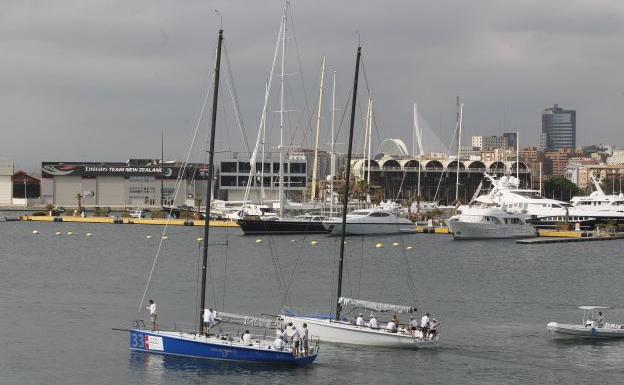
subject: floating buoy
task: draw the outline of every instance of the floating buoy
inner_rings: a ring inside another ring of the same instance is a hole
[[[73,235],[73,232],[69,231],[68,233],[67,231],[67,235]]]
[[[414,248],[412,246],[408,246],[407,245],[406,250],[411,250]]]
[[[262,243],[262,239],[256,239],[256,241],[255,242],[259,244],[260,243]]]
[[[147,235],[146,238],[147,239],[149,239],[153,237],[151,235]]]
[[[198,237],[196,240],[198,241],[196,242],[202,242],[203,240],[203,238],[202,237]]]
[[[162,236],[162,239],[165,240],[169,238],[168,236]]]
[[[294,239],[289,240],[292,242],[293,242],[297,241]]]
[[[374,246],[377,248],[383,248],[384,246],[384,244],[382,243],[378,243]]]
[[[37,230],[33,230],[32,233],[35,234],[39,234],[39,231]]]
[[[393,246],[397,247],[395,246],[399,246],[399,243],[398,242],[394,242],[393,245]]]
[[[58,231],[54,234],[59,235],[63,234],[62,233]]]
[[[86,237],[91,237],[92,235],[92,233],[88,232],[90,233],[86,233]]]
[[[315,240],[314,240],[309,243],[313,246],[315,246],[319,243]]]

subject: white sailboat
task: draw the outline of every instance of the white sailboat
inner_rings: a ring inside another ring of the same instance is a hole
[[[387,312],[411,314],[416,311],[416,307],[382,303],[342,297],[342,283],[347,216],[347,208],[349,191],[347,182],[347,188],[343,197],[342,224],[338,275],[336,312],[332,318],[300,315],[286,310],[280,317],[284,322],[293,324],[298,327],[302,327],[304,323],[308,326],[311,334],[327,342],[374,346],[397,347],[425,347],[434,345],[439,337],[439,325],[431,327],[436,331],[430,336],[427,329],[412,329],[412,324],[405,327],[396,324],[391,328],[378,328],[373,321],[367,327],[361,323],[351,321],[341,316],[342,311],[347,308],[360,309],[365,309],[377,312]],[[351,116],[347,157],[347,165],[351,165],[351,159],[353,139],[353,131],[356,109],[357,86],[361,53],[361,47],[358,47],[357,53],[351,111]],[[351,168],[347,167],[345,180],[349,182],[351,175]]]

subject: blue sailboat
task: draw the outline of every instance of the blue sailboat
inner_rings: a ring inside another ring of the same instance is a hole
[[[306,354],[300,354],[287,344],[258,335],[246,339],[236,338],[227,333],[222,335],[204,333],[202,316],[206,305],[206,285],[209,227],[213,173],[215,134],[221,52],[223,38],[223,30],[219,30],[214,77],[213,107],[212,112],[207,184],[206,195],[206,218],[204,230],[202,269],[198,330],[191,332],[176,330],[171,331],[149,330],[142,321],[134,321],[133,327],[127,330],[129,334],[129,348],[134,351],[193,358],[273,364],[281,364],[302,365],[312,363],[318,354],[318,340],[309,342],[309,346]],[[285,325],[279,321],[255,317],[239,316],[231,314],[220,314],[220,321],[226,323],[235,323],[251,328],[283,329]]]

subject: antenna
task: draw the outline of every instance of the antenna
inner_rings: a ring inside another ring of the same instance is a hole
[[[217,8],[215,8],[214,11],[217,16],[219,16],[220,20],[220,29],[223,29],[223,21],[221,13],[219,9]]]

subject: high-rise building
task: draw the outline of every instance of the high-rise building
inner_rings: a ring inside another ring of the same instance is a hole
[[[545,109],[542,114],[542,128],[541,145],[544,146],[546,151],[557,151],[561,149],[570,149],[574,150],[576,146],[576,110],[566,110],[555,104],[554,107]]]

